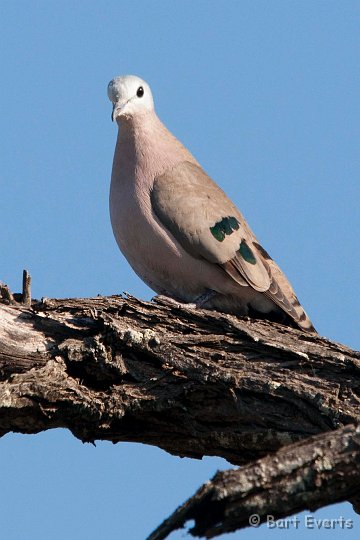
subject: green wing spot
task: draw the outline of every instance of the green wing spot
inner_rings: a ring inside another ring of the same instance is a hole
[[[225,236],[225,234],[221,226],[221,222],[217,222],[213,227],[210,227],[210,230],[215,239],[221,242],[224,240]]]
[[[220,221],[216,223],[213,227],[209,227],[212,234],[218,241],[222,242],[226,235],[230,235],[235,230],[239,230],[239,223],[235,217],[225,217]]]
[[[228,221],[232,230],[238,230],[239,228],[239,223],[235,217],[230,217],[226,218]]]
[[[231,227],[227,218],[224,218],[221,223],[222,225],[222,229],[225,234],[225,235],[229,235],[233,232]]]
[[[252,251],[245,241],[243,240],[240,245],[239,251],[241,255],[245,261],[251,264],[256,264],[256,259]]]

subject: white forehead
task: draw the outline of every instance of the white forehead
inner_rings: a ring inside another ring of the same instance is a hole
[[[148,84],[143,80],[139,77],[132,75],[124,75],[113,78],[108,85],[108,97],[113,103],[117,102],[121,99],[128,99],[136,95],[136,93],[139,87],[142,86],[148,95],[152,97],[150,88]]]

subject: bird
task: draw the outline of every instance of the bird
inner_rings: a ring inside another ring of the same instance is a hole
[[[148,83],[136,75],[121,75],[112,79],[108,85],[108,96],[112,104],[112,119],[119,126],[112,168],[109,203],[111,224],[118,246],[133,269],[144,282],[159,295],[178,303],[238,315],[275,321],[308,332],[317,332],[297,298],[289,281],[255,236],[240,211],[220,187],[211,179],[188,149],[169,131],[156,114],[152,92]]]

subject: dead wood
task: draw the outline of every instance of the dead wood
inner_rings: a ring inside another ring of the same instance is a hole
[[[267,504],[261,503],[266,510],[276,501],[270,488],[283,478],[282,461],[291,463],[294,442],[307,440],[296,447],[303,460],[298,469],[313,466],[307,460],[312,436],[335,430],[326,440],[335,441],[344,426],[359,423],[360,355],[346,347],[315,335],[269,322],[238,318],[216,312],[141,301],[131,297],[99,297],[87,299],[44,299],[27,305],[16,303],[16,296],[2,286],[0,309],[0,435],[10,432],[33,433],[56,427],[68,428],[79,440],[90,442],[97,440],[130,441],[155,445],[175,455],[200,458],[204,455],[222,456],[234,464],[249,464],[250,469],[231,471],[214,480],[212,496],[227,477],[235,498],[242,499],[233,486],[241,481],[248,470],[250,483],[255,481],[253,461],[262,458],[273,467],[262,487]],[[309,505],[327,504],[333,500],[325,495],[306,500]],[[199,517],[195,530],[203,534],[217,524],[204,524]],[[342,499],[353,495],[353,485],[349,482],[349,489],[341,492]],[[277,463],[280,468],[271,486],[268,481]],[[285,512],[292,512],[297,506],[296,496]],[[281,448],[282,457],[268,456]],[[203,509],[204,494],[197,507]],[[25,302],[30,303],[29,286]],[[357,449],[358,434],[353,441]],[[231,523],[242,524],[231,517]]]

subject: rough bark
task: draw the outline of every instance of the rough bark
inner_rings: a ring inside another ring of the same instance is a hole
[[[31,306],[15,304],[15,300],[2,291],[6,304],[0,304],[0,436],[10,431],[33,433],[50,428],[65,427],[82,441],[108,440],[141,442],[158,446],[175,455],[200,458],[204,455],[222,456],[235,464],[245,464],[302,439],[359,422],[360,354],[321,337],[272,323],[239,318],[214,312],[140,301],[131,297],[118,297],[32,301]],[[351,488],[345,497],[354,493]]]
[[[215,477],[200,488],[195,495],[180,507],[151,534],[147,540],[163,540],[173,531],[183,527],[188,520],[195,520],[195,525],[188,531],[194,536],[210,538],[248,526],[256,527],[265,521],[272,523],[276,520],[306,509],[315,510],[322,506],[338,502],[358,493],[360,473],[360,426],[346,426],[335,431],[309,438],[281,449],[277,452],[241,468],[217,473]],[[346,528],[344,521],[341,528]]]

